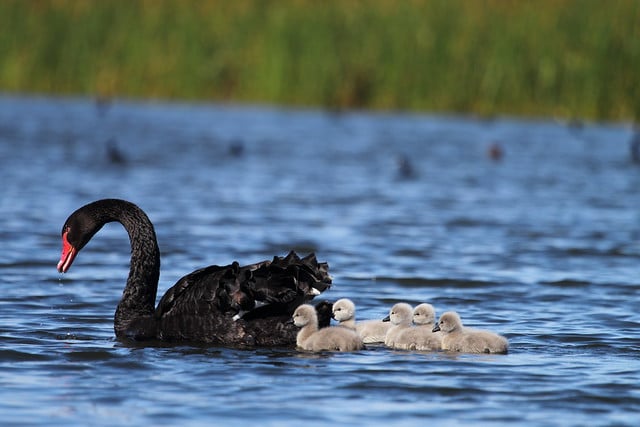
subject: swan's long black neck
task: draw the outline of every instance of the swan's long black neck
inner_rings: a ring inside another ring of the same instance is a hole
[[[125,288],[115,313],[114,326],[116,336],[129,336],[141,338],[155,335],[154,313],[156,296],[160,270],[160,254],[153,225],[145,213],[135,205],[127,201],[115,199],[108,199],[95,202],[87,206],[94,223],[97,227],[91,235],[95,234],[103,225],[109,222],[120,222],[128,232],[131,248],[130,269]]]
[[[121,223],[127,231],[130,239],[131,249],[130,269],[125,288],[115,314],[114,328],[117,336],[129,334],[138,335],[147,335],[145,331],[135,331],[131,329],[144,318],[153,317],[160,269],[160,254],[154,229],[152,224],[146,214],[134,204],[123,202],[111,205],[118,216],[114,219]],[[142,325],[148,322],[142,322],[138,328],[148,329]],[[148,331],[151,335],[155,335],[153,331]]]

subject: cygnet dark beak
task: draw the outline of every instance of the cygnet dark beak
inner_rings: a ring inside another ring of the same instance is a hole
[[[432,332],[435,332],[440,331],[440,328],[438,324],[436,324],[432,330]]]
[[[290,324],[294,324],[294,322],[293,317],[289,318],[285,323],[285,324],[290,325]]]
[[[390,321],[390,317],[388,314],[386,317],[381,320],[384,322],[388,322]]]

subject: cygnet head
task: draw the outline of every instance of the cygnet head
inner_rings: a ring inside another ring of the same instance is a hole
[[[407,323],[411,323],[413,312],[413,308],[409,304],[405,303],[397,303],[390,310],[388,318],[392,324],[397,325]]]
[[[413,315],[413,324],[420,325],[435,324],[435,311],[432,305],[427,303],[422,303],[417,306],[414,310]]]
[[[355,315],[355,307],[354,303],[350,300],[346,298],[337,300],[333,305],[333,318],[340,322],[352,319]]]
[[[455,312],[446,312],[442,314],[438,322],[433,329],[434,332],[438,331],[442,331],[444,333],[449,333],[462,328],[462,323],[459,315]]]
[[[304,304],[297,307],[292,316],[293,322],[297,327],[303,327],[311,323],[315,323],[317,326],[317,317],[315,309],[312,305]]]

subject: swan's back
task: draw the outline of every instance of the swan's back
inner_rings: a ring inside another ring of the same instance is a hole
[[[359,322],[356,325],[356,331],[366,344],[375,343],[383,343],[387,333],[392,325],[388,322],[384,322],[381,320],[372,319]]]
[[[309,337],[302,347],[306,350],[315,351],[339,351],[343,352],[360,350],[364,348],[363,341],[354,331],[347,328],[335,326],[324,328],[319,330]]]
[[[293,345],[298,330],[288,322],[295,307],[309,300],[329,287],[331,282],[326,264],[317,262],[313,254],[301,259],[292,251],[286,258],[275,257],[273,261],[268,261],[242,266],[235,262],[226,266],[212,266],[197,270],[181,279],[165,293],[156,310],[160,338],[169,341],[192,341],[253,346],[268,346]]]
[[[508,342],[506,338],[489,331],[479,330],[475,330],[473,331],[468,331],[462,336],[456,340],[451,341],[447,343],[448,350],[470,353],[497,353],[504,354],[508,353]]]

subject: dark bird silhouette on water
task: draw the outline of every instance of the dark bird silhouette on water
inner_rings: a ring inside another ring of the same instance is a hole
[[[230,143],[228,151],[229,155],[233,157],[241,157],[245,154],[244,153],[245,150],[243,142],[239,140],[235,140]]]
[[[492,160],[497,162],[502,160],[504,156],[504,151],[499,143],[495,142],[488,147],[487,152],[488,157]]]
[[[113,138],[111,138],[106,142],[107,158],[110,164],[123,166],[127,164],[128,160],[122,151],[118,148],[117,141]]]
[[[401,180],[411,180],[416,178],[417,174],[415,170],[409,157],[405,154],[401,154],[396,157],[396,164],[397,170],[396,177]]]

